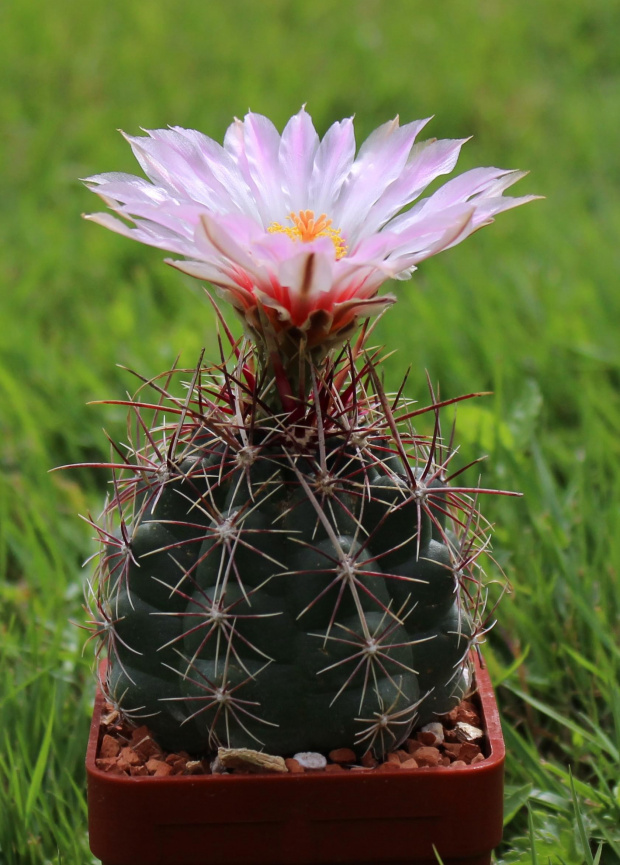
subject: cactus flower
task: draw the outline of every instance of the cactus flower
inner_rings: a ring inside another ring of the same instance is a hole
[[[241,316],[254,338],[264,342],[266,326],[282,345],[289,337],[308,346],[327,349],[349,337],[358,319],[375,313],[394,301],[393,296],[376,296],[381,285],[390,278],[408,279],[420,261],[457,244],[502,211],[529,201],[536,196],[508,197],[502,193],[523,176],[523,172],[478,167],[450,180],[424,199],[419,197],[433,180],[452,171],[466,139],[415,141],[428,119],[400,125],[397,118],[378,127],[356,151],[353,118],[335,122],[321,139],[304,107],[287,122],[281,136],[269,119],[254,112],[234,121],[226,133],[223,146],[198,131],[176,127],[149,131],[145,137],[125,136],[148,179],[124,173],[103,173],[85,180],[121,219],[104,212],[87,217],[111,229],[182,257],[167,260],[181,271],[212,283]]]

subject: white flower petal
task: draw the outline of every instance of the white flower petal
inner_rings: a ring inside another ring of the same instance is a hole
[[[426,200],[423,209],[428,212],[437,211],[468,200],[475,196],[485,195],[488,191],[493,195],[499,181],[504,187],[510,185],[521,177],[522,173],[494,168],[475,168],[460,175],[444,184]]]
[[[166,189],[175,196],[183,188],[179,176],[179,167],[178,160],[168,152],[168,148],[163,148],[155,141],[149,137],[131,136],[121,132],[123,136],[129,143],[136,158],[145,174],[156,184]]]
[[[108,213],[86,214],[84,218],[103,226],[117,233],[151,246],[182,255],[191,256],[196,255],[197,251],[194,244],[181,237],[177,234],[155,223],[141,220],[136,221],[136,227],[132,228],[124,222]]]
[[[393,276],[393,269],[388,261],[370,262],[361,262],[343,259],[337,263],[334,272],[333,296],[345,300],[353,297],[366,298],[373,296],[384,282]]]
[[[452,208],[449,213],[441,213],[412,225],[405,231],[398,235],[401,243],[388,257],[387,262],[394,268],[397,276],[403,271],[408,271],[421,261],[458,243],[474,230],[473,222],[474,208],[466,205]]]
[[[165,259],[165,263],[186,274],[191,276],[211,283],[220,287],[239,289],[239,283],[232,277],[224,272],[219,266],[202,261]]]
[[[192,145],[188,155],[188,162],[197,178],[208,177],[211,190],[218,212],[227,213],[235,209],[255,219],[258,219],[258,211],[249,187],[233,158],[221,145],[205,135],[194,130],[177,127],[172,127],[172,133],[177,135],[177,139],[185,139]]]
[[[379,200],[373,205],[364,221],[361,236],[365,236],[380,229],[388,220],[418,197],[430,183],[438,177],[452,171],[457,161],[462,146],[468,139],[446,140],[422,142],[413,145],[408,162],[399,176],[387,188]]]
[[[285,214],[286,208],[282,187],[279,160],[280,136],[272,122],[262,115],[249,112],[243,122],[243,153],[251,181],[256,193],[256,203],[265,228]]]
[[[110,201],[121,204],[130,204],[134,202],[150,202],[156,204],[164,204],[170,201],[170,193],[164,188],[157,186],[142,178],[132,175],[117,173],[108,173],[87,178],[83,181],[96,193],[102,196],[106,202]]]
[[[332,274],[332,263],[329,256],[312,251],[307,253],[305,251],[281,263],[277,276],[280,284],[288,289],[292,295],[306,301],[330,290],[333,281]]]
[[[495,215],[510,209],[517,207],[535,200],[540,200],[542,196],[532,195],[518,197],[500,197],[487,199],[483,199],[480,203],[477,202],[473,220],[474,230],[493,221]]]
[[[209,253],[214,250],[227,261],[236,264],[245,270],[253,271],[255,267],[255,262],[245,249],[237,243],[236,239],[227,231],[223,224],[205,213],[201,215],[195,234],[196,245],[203,248]]]
[[[279,147],[279,161],[285,200],[286,210],[296,212],[303,209],[308,209],[308,195],[314,159],[319,143],[319,139],[311,119],[303,107],[300,112],[290,119],[283,131]]]
[[[350,244],[355,243],[370,208],[383,194],[385,190],[401,173],[406,163],[416,135],[428,120],[417,121],[400,127],[397,118],[375,130],[363,144],[342,189],[334,210],[334,222],[342,229]]]
[[[355,155],[355,138],[352,118],[348,118],[342,121],[334,123],[328,130],[320,143],[315,157],[308,195],[308,208],[313,210],[317,215],[324,213],[333,218],[334,203],[339,193],[343,183],[351,168]]]

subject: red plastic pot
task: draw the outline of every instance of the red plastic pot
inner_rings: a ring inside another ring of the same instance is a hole
[[[436,865],[435,848],[446,865],[488,865],[502,835],[504,746],[495,698],[487,672],[477,664],[476,677],[486,735],[486,760],[458,768],[424,768],[375,772],[309,773],[298,775],[219,775],[163,777],[133,777],[108,775],[94,765],[99,743],[103,696],[97,694],[87,754],[90,845],[93,852],[106,865],[333,865],[340,863],[408,865]]]

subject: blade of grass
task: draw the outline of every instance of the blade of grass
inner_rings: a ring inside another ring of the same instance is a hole
[[[569,768],[569,777],[572,800],[577,826],[579,836],[584,854],[586,865],[595,865],[595,861],[590,848],[590,844],[587,835],[580,802],[578,797],[572,772]],[[600,860],[600,847],[596,858]]]
[[[507,826],[521,809],[528,801],[532,793],[533,787],[532,783],[527,783],[519,787],[506,786],[504,802],[504,817],[503,826]]]
[[[531,848],[531,857],[532,865],[538,865],[538,858],[536,850],[536,846],[534,826],[533,816],[532,811],[528,804],[528,824],[529,836]]]
[[[55,718],[55,691],[53,697],[49,704],[49,715],[37,758],[32,775],[25,805],[25,815],[27,819],[30,817],[35,803],[39,795],[49,756],[52,740],[52,736]]]

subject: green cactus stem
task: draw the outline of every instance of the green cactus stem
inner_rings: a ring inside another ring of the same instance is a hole
[[[380,753],[401,743],[414,727],[450,710],[470,688],[470,652],[485,631],[485,579],[481,563],[489,542],[489,528],[476,508],[481,489],[458,486],[451,466],[455,449],[441,436],[440,408],[458,400],[436,401],[422,410],[401,395],[387,397],[380,384],[377,356],[355,355],[350,346],[318,368],[307,362],[304,388],[283,390],[279,381],[259,374],[246,344],[235,344],[232,365],[174,371],[144,384],[128,405],[133,440],[124,448],[116,445],[110,498],[97,529],[102,551],[91,591],[92,627],[108,657],[105,693],[122,712],[149,725],[163,747],[202,755],[220,746],[261,748],[278,755],[347,747]],[[427,413],[433,420],[431,435],[418,435],[411,425],[413,417]],[[185,389],[174,396],[175,381]]]

